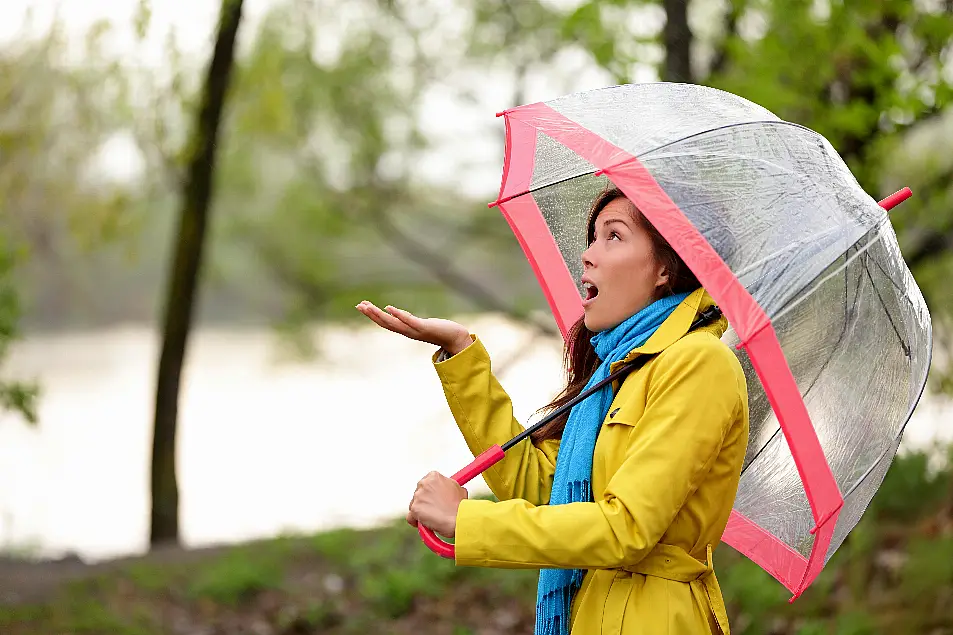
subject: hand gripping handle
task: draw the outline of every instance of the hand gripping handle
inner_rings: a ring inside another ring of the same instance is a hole
[[[456,483],[462,486],[502,459],[505,455],[500,445],[494,445],[478,456],[469,464],[451,477]],[[435,553],[445,558],[451,559],[455,558],[455,550],[453,545],[442,540],[433,531],[418,522],[418,530],[424,544]]]

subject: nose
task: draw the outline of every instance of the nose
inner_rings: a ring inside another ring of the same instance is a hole
[[[589,268],[593,266],[592,253],[592,243],[582,253],[581,258],[584,270]]]

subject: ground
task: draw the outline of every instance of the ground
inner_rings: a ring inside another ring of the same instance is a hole
[[[414,531],[400,520],[375,530],[344,530],[205,549],[159,548],[143,556],[90,565],[74,559],[39,563],[0,558],[0,633],[6,635],[368,635],[372,633],[455,635],[532,633],[537,572],[462,568],[427,551]],[[715,567],[727,603],[734,635],[764,635],[953,635],[953,470],[931,471],[924,456],[899,457],[866,515],[812,587],[795,604],[788,604],[789,595],[775,580],[727,546],[715,551]]]

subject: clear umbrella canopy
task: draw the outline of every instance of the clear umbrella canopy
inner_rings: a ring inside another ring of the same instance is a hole
[[[747,376],[750,407],[750,438],[739,489],[724,540],[763,567],[797,596],[807,588],[858,521],[880,485],[899,445],[902,432],[925,386],[932,345],[931,321],[925,302],[902,257],[886,208],[864,192],[828,140],[810,129],[784,121],[767,110],[730,93],[693,85],[653,83],[599,89],[505,111],[506,153],[498,205],[519,240],[563,333],[582,315],[581,262],[589,207],[610,181],[623,190],[683,258],[727,316],[731,326],[723,339],[735,349]]]

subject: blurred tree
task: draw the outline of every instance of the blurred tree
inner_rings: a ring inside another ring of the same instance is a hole
[[[125,223],[126,192],[98,171],[97,154],[120,124],[125,85],[102,54],[101,45],[108,28],[99,23],[89,33],[80,52],[92,63],[89,68],[75,68],[66,63],[67,43],[57,24],[42,38],[14,41],[0,50],[0,213],[0,361],[4,358],[11,343],[18,337],[24,307],[55,312],[67,310],[61,291],[73,272],[67,261],[81,257],[93,246],[117,237]],[[38,387],[34,382],[0,382],[0,407],[20,412],[28,422],[35,423]]]
[[[20,315],[19,300],[13,278],[15,262],[15,254],[8,241],[0,233],[0,363],[6,357],[10,344],[18,337],[18,322]],[[34,425],[37,421],[36,402],[38,387],[34,384],[17,381],[7,381],[0,379],[0,408],[18,413],[28,422]]]
[[[119,233],[125,221],[126,192],[104,174],[98,160],[102,148],[127,122],[125,107],[128,87],[123,76],[102,52],[103,39],[110,29],[106,23],[99,23],[90,30],[80,51],[89,66],[77,67],[68,60],[68,44],[57,23],[41,39],[18,41],[0,50],[0,165],[0,189],[4,202],[3,226],[14,241],[23,241],[35,252],[62,253],[96,244]]]
[[[501,125],[488,118],[486,132],[457,114],[491,91],[504,108],[538,95],[544,78],[547,96],[579,87],[578,75],[595,66],[616,82],[661,78],[706,83],[739,93],[831,138],[868,192],[878,197],[909,184],[916,195],[893,214],[903,248],[939,324],[953,316],[953,301],[942,284],[953,251],[948,178],[953,169],[943,158],[949,139],[936,132],[915,156],[897,159],[916,130],[942,129],[950,85],[947,42],[951,27],[948,3],[834,2],[807,0],[628,0],[553,2],[353,0],[344,8],[335,0],[286,0],[273,6],[252,36],[237,65],[232,107],[223,125],[234,132],[221,144],[217,209],[227,210],[209,238],[212,246],[199,313],[201,319],[278,318],[293,332],[314,319],[353,319],[355,301],[387,292],[387,301],[410,304],[423,313],[488,309],[537,323],[542,331],[553,332],[543,299],[507,226],[463,189],[468,167],[446,170],[443,184],[428,176],[436,143],[502,143]],[[26,269],[47,283],[30,284],[47,323],[74,324],[85,315],[149,319],[155,309],[151,281],[160,281],[166,234],[173,232],[173,192],[180,189],[189,160],[188,126],[199,101],[201,76],[170,39],[168,63],[160,74],[122,68],[90,52],[88,69],[33,70],[24,57],[17,67],[21,78],[45,77],[42,94],[83,88],[88,123],[62,109],[72,143],[36,157],[38,177],[20,178],[20,183],[43,183],[44,175],[66,173],[65,183],[31,188],[45,197],[41,210],[79,209],[92,193],[68,185],[83,153],[102,146],[95,134],[121,127],[134,135],[147,167],[133,199],[127,189],[111,208],[101,184],[87,214],[69,214],[70,219],[103,217],[84,231],[113,227],[118,234],[131,218],[148,225],[134,246],[139,264],[99,255],[81,262],[59,243],[43,252],[52,224],[32,221],[44,215],[18,214],[18,224],[30,229],[31,262]],[[451,104],[458,121],[441,120],[439,104]],[[37,97],[36,111],[56,100]],[[139,27],[149,21],[145,3]],[[67,171],[53,171],[43,165],[62,165]],[[88,90],[94,80],[107,90]]]
[[[891,214],[903,251],[937,322],[949,332],[953,324],[953,297],[945,284],[953,265],[953,194],[950,187],[953,163],[945,159],[953,139],[953,121],[944,117],[953,97],[953,70],[950,43],[953,39],[953,2],[912,3],[907,0],[850,1],[780,0],[693,0],[613,0],[607,3],[588,0],[577,5],[565,15],[563,34],[572,44],[582,43],[590,51],[591,59],[609,71],[618,82],[632,81],[646,65],[654,63],[657,77],[671,81],[691,81],[727,90],[764,106],[784,119],[807,126],[829,138],[866,191],[878,199],[908,184],[916,196]],[[919,144],[919,154],[906,159],[917,167],[905,170],[896,157],[903,155],[915,130],[932,129],[934,143]],[[953,391],[953,364],[938,365],[933,376],[936,387]],[[945,353],[950,360],[953,349],[946,335]],[[632,24],[644,26],[633,39]],[[893,173],[899,169],[906,178],[903,182]]]
[[[352,14],[342,15],[336,2],[285,3],[267,15],[240,69],[231,121],[235,131],[223,147],[223,179],[239,185],[222,200],[233,222],[230,233],[252,248],[275,282],[290,291],[284,322],[293,331],[310,320],[359,318],[353,307],[361,299],[387,294],[386,302],[411,305],[422,313],[466,309],[489,310],[534,323],[541,332],[556,334],[551,319],[531,317],[538,291],[528,279],[525,284],[511,280],[507,273],[523,264],[513,238],[487,229],[485,203],[472,201],[453,183],[436,187],[421,179],[417,167],[428,148],[418,120],[423,101],[452,69],[451,34],[432,28],[435,15],[409,3],[373,2],[350,3]]]
[[[178,491],[175,464],[177,414],[180,380],[201,268],[215,175],[217,147],[224,107],[234,60],[236,38],[241,20],[242,0],[222,0],[215,44],[188,148],[189,163],[182,186],[181,205],[174,255],[169,276],[163,324],[163,338],[158,368],[152,450],[151,496],[152,500],[150,545],[178,541]]]

